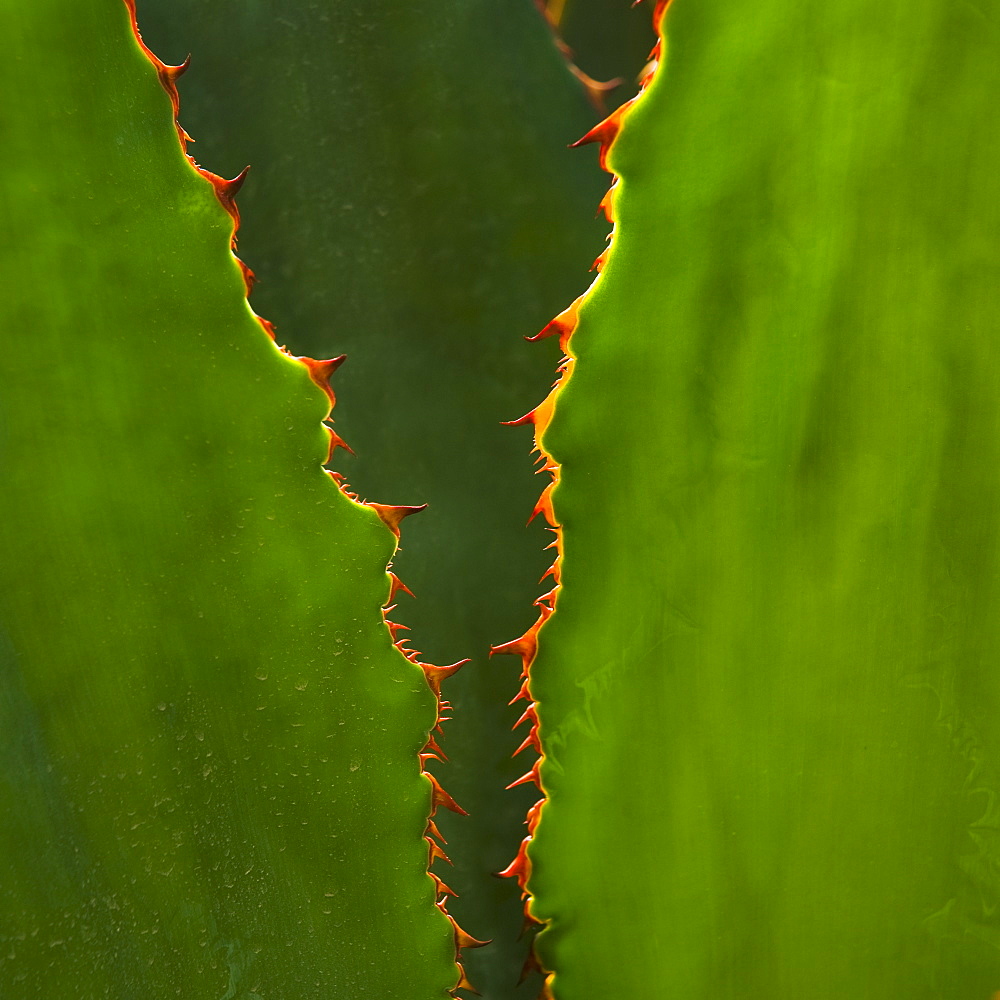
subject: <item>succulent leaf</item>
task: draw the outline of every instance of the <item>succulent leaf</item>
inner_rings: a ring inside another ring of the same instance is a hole
[[[397,583],[385,571],[396,541],[376,510],[352,501],[323,468],[331,442],[323,423],[333,400],[316,381],[316,364],[282,354],[246,303],[247,274],[231,253],[238,183],[195,171],[180,147],[169,90],[178,71],[151,62],[134,35],[122,0],[40,1],[3,9],[0,125],[6,147],[0,171],[0,273],[4,274],[1,438],[6,474],[0,519],[0,776],[0,981],[4,998],[175,996],[254,1000],[272,997],[378,996],[400,1000],[442,997],[459,982],[454,929],[438,908],[424,840],[434,783],[421,773],[419,755],[436,720],[436,700],[422,669],[394,647],[381,610]]]
[[[610,208],[617,228],[605,267],[581,305],[569,345],[571,374],[534,420],[557,479],[550,510],[560,529],[557,610],[537,627],[525,691],[539,724],[545,801],[513,870],[531,895],[529,915],[543,923],[536,948],[554,1000],[644,996],[777,1000],[904,996],[926,1000],[987,999],[1000,991],[1000,852],[994,803],[1000,783],[997,593],[1000,425],[995,287],[1000,207],[998,103],[1000,24],[981,7],[918,2],[737,5],[709,0],[676,0],[666,17],[668,57],[639,101],[600,135],[618,181]]]

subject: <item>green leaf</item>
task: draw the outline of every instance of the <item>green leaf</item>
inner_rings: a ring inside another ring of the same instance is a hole
[[[655,81],[626,118],[609,163],[622,176],[613,204],[619,228],[608,263],[582,309],[570,347],[577,360],[542,442],[562,468],[553,503],[565,546],[557,611],[540,632],[531,681],[545,754],[541,777],[548,797],[531,850],[533,914],[549,923],[537,943],[557,1000],[636,995],[774,1000],[886,997],[985,1000],[1000,989],[998,673],[1000,442],[996,292],[1000,187],[997,108],[1000,38],[995,12],[972,4],[832,2],[821,6],[679,0],[667,16],[670,52]]]
[[[0,813],[0,983],[9,998],[176,996],[237,1000],[371,995],[402,1000],[440,996],[456,982],[452,927],[437,909],[422,836],[432,796],[416,758],[435,719],[435,700],[419,667],[394,650],[382,617],[395,541],[374,510],[349,501],[325,472],[327,399],[303,364],[279,352],[246,305],[242,273],[229,251],[232,223],[207,179],[193,170],[179,148],[170,101],[133,36],[122,0],[77,4],[42,0],[3,11],[0,122],[5,148],[0,179],[0,271],[3,275],[2,446],[6,476],[0,518]]]

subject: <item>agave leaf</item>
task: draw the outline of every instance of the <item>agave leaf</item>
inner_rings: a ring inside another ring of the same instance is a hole
[[[541,627],[530,679],[545,755],[540,774],[547,798],[529,851],[531,911],[545,922],[537,947],[556,1000],[633,996],[837,1000],[847,997],[989,998],[1000,988],[1000,879],[998,722],[1000,439],[996,286],[1000,190],[998,109],[1000,30],[995,13],[976,6],[842,0],[822,6],[678,0],[667,16],[669,49],[665,65],[624,121],[608,162],[621,178],[614,201],[618,232],[604,270],[582,307],[569,347],[576,361],[542,442],[561,467],[551,506],[563,532],[557,612]]]
[[[510,758],[521,739],[509,731],[519,711],[505,706],[517,689],[516,671],[507,661],[486,662],[488,645],[527,626],[534,583],[546,568],[544,532],[523,530],[539,484],[523,460],[531,441],[525,430],[502,427],[546,390],[555,346],[525,344],[557,307],[587,285],[586,268],[602,246],[606,225],[593,214],[605,182],[592,157],[567,149],[597,118],[532,4],[490,0],[393,4],[325,4],[183,0],[140,0],[138,14],[143,36],[154,51],[171,62],[193,57],[181,84],[183,125],[197,140],[190,150],[202,163],[231,174],[253,164],[241,197],[240,253],[260,278],[250,299],[294,353],[349,356],[337,379],[337,428],[358,457],[338,450],[336,464],[362,496],[431,506],[407,525],[403,550],[393,566],[418,599],[401,596],[392,617],[412,627],[399,635],[437,662],[476,658],[446,688],[457,712],[440,739],[450,763],[431,765],[470,816],[440,818],[453,868],[438,863],[434,870],[461,896],[448,905],[464,928],[495,944],[462,957],[472,980],[488,997],[535,996],[537,983],[516,987],[525,951],[516,886],[493,879],[523,835],[523,817],[532,794],[503,791],[524,767]]]
[[[410,1000],[442,996],[456,981],[453,930],[436,906],[423,834],[432,794],[416,758],[435,719],[435,700],[419,667],[394,649],[382,615],[395,539],[375,510],[352,502],[325,473],[327,398],[303,364],[279,352],[246,304],[243,276],[229,249],[233,223],[208,180],[191,168],[177,141],[170,100],[137,42],[122,0],[40,1],[3,9],[0,125],[5,147],[0,179],[3,284],[2,433],[5,475],[0,522],[0,762],[0,981],[4,998],[183,997],[247,1000],[365,995]]]

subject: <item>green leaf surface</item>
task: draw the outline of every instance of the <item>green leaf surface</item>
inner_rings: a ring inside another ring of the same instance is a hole
[[[229,250],[232,223],[207,180],[192,169],[179,148],[169,99],[134,39],[122,0],[3,5],[0,199],[3,351],[0,450],[5,471],[0,521],[0,990],[5,1000],[180,997],[214,1000],[365,996],[417,1000],[442,996],[456,981],[452,928],[435,906],[423,834],[431,794],[416,757],[435,718],[434,699],[419,668],[394,650],[381,616],[395,540],[374,511],[351,502],[324,473],[326,398],[301,364],[278,352],[246,305],[242,275]]]
[[[526,948],[516,885],[489,877],[506,866],[521,838],[530,791],[503,791],[527,766],[510,758],[521,738],[510,731],[519,711],[506,705],[517,689],[517,671],[509,660],[486,661],[488,647],[526,627],[548,539],[539,526],[523,530],[540,485],[526,460],[528,431],[500,425],[524,412],[548,387],[555,346],[523,343],[588,283],[587,268],[601,248],[606,225],[593,216],[605,182],[592,154],[567,149],[597,118],[530,0],[424,0],[392,5],[228,0],[139,0],[138,17],[145,40],[161,58],[178,63],[191,52],[192,66],[180,82],[182,124],[197,140],[190,150],[205,166],[228,177],[253,164],[241,194],[240,254],[260,278],[250,300],[295,354],[349,356],[336,378],[336,427],[358,455],[338,451],[335,465],[362,496],[380,501],[431,506],[406,524],[394,567],[418,599],[401,594],[392,618],[413,628],[400,634],[437,663],[474,658],[444,689],[456,710],[440,741],[450,762],[431,765],[470,817],[440,817],[454,869],[438,863],[434,869],[461,896],[448,905],[466,930],[495,944],[462,956],[471,981],[491,999],[536,996],[537,980],[516,988]]]
[[[571,347],[578,360],[543,442],[562,467],[554,504],[565,542],[558,610],[541,630],[532,683],[546,756],[541,775],[549,800],[530,851],[535,915],[550,922],[537,943],[557,1000],[599,1000],[614,996],[780,1000],[908,997],[912,1000],[989,1000],[1000,988],[1000,906],[998,529],[1000,505],[1000,356],[996,326],[1000,33],[996,9],[971,4],[834,1],[823,5],[677,0],[669,12],[667,61],[625,122],[609,161],[622,178],[615,201],[618,230],[610,260],[583,308]]]

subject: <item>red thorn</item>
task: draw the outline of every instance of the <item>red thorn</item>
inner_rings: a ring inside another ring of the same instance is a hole
[[[430,750],[439,755],[440,759],[444,761],[448,760],[447,756],[441,749],[432,736],[428,738],[428,740],[424,750]]]
[[[455,997],[458,990],[463,989],[471,992],[477,996],[482,996],[472,985],[465,974],[464,969],[460,963],[456,963],[460,976],[458,984],[450,991],[451,996]]]
[[[441,684],[443,680],[453,675],[471,660],[467,658],[447,666],[435,666],[428,664],[421,664],[429,685],[436,695],[440,697]]]
[[[428,772],[423,772],[432,784],[432,814],[439,806],[443,806],[451,811],[463,816],[467,816],[468,814],[441,786],[437,779]]]
[[[429,818],[428,821],[425,836],[433,836],[442,844],[446,844],[447,841],[440,832],[437,826],[432,819]]]
[[[535,418],[535,410],[533,409],[521,417],[514,420],[500,422],[504,426],[521,426],[529,423],[533,423]],[[535,338],[525,338],[528,339],[537,339]]]
[[[601,272],[606,264],[609,255],[612,248],[609,245],[594,261],[589,270],[594,271]]]
[[[509,701],[508,705],[512,705],[521,700],[526,700],[530,701],[530,693],[528,689],[528,682],[526,678],[521,686],[517,695]]]
[[[525,339],[532,342],[538,341],[553,336],[558,335],[562,338],[571,334],[577,323],[578,311],[583,299],[581,295],[571,305],[561,312],[536,334]]]
[[[557,527],[558,523],[555,517],[554,510],[552,504],[552,494],[557,483],[554,481],[545,487],[541,494],[532,511],[527,523],[530,524],[540,513],[550,526]]]
[[[234,199],[244,183],[250,167],[246,166],[236,177],[228,180],[201,168],[201,173],[210,181],[220,202],[233,219],[235,228],[239,228],[239,212]]]
[[[539,596],[533,603],[539,607],[542,613],[543,620],[548,618],[553,613],[558,590],[558,588],[554,588],[549,591]]]
[[[395,595],[400,590],[412,597],[415,597],[412,592],[401,580],[396,574],[390,571],[388,574],[391,581],[388,602],[392,602]]]
[[[612,112],[608,117],[596,124],[591,130],[569,145],[569,149],[575,149],[581,146],[587,146],[593,142],[606,143],[611,142],[618,133],[619,125],[617,121],[617,112]]]
[[[176,130],[181,141],[182,148],[186,148],[186,143],[192,141],[176,120],[179,113],[179,96],[176,85],[177,81],[187,69],[190,64],[191,57],[190,53],[181,65],[173,66],[165,64],[142,44],[146,53],[155,66],[161,85],[168,95],[172,104]]]
[[[538,721],[535,702],[531,702],[520,718],[511,726],[514,731],[527,721],[531,721],[534,726]]]
[[[530,747],[534,749],[537,753],[542,754],[542,749],[537,728],[533,726],[528,736],[519,747],[512,755],[512,758],[516,757],[526,749]]]
[[[400,522],[406,517],[426,509],[427,504],[416,506],[402,506],[386,505],[370,502],[367,505],[375,510],[378,515],[387,526],[398,538],[400,534],[399,529]]]
[[[346,359],[346,355],[342,355],[332,359],[318,360],[303,356],[296,358],[307,367],[311,379],[329,398],[331,411],[336,403],[336,398],[330,383],[331,376],[336,372]]]
[[[251,166],[247,164],[239,174],[232,178],[227,180],[224,179],[219,186],[223,189],[225,196],[231,199],[235,197],[241,189],[245,181]]]
[[[339,447],[354,455],[355,453],[351,447],[338,435],[332,427],[327,426],[326,428],[329,434],[329,443],[328,454],[324,464],[328,464],[333,458],[335,450]]]
[[[190,66],[191,60],[191,54],[189,53],[181,64],[175,65],[162,64],[161,72],[174,84],[187,71]]]
[[[455,934],[456,943],[456,947],[460,949],[473,949],[487,946],[488,944],[492,943],[492,939],[482,940],[476,939],[461,928],[450,914],[448,919],[452,922]]]
[[[541,790],[541,783],[539,771],[542,758],[538,758],[534,763],[529,771],[507,786],[505,790],[509,790],[522,784],[533,783]]]
[[[386,621],[387,627],[395,643],[397,633],[402,630],[409,630],[409,627],[404,625],[388,621]]]
[[[531,861],[527,854],[527,848],[531,840],[530,836],[523,839],[513,862],[497,875],[502,878],[515,878],[523,891],[531,872]]]
[[[514,640],[505,644],[491,646],[490,655],[519,655],[523,658],[529,659],[534,656],[537,645],[535,637],[529,629],[529,632]]]
[[[436,894],[444,896],[451,896],[457,898],[458,894],[444,883],[442,879],[432,872],[428,872],[436,887]]]
[[[428,866],[432,865],[438,859],[444,860],[448,864],[453,866],[453,863],[440,846],[436,842],[426,836],[424,839],[429,846],[429,857]]]
[[[570,145],[572,149],[595,142],[600,143],[599,163],[602,170],[608,170],[607,163],[607,154],[620,129],[622,116],[633,102],[629,101],[622,105],[578,140]]]

